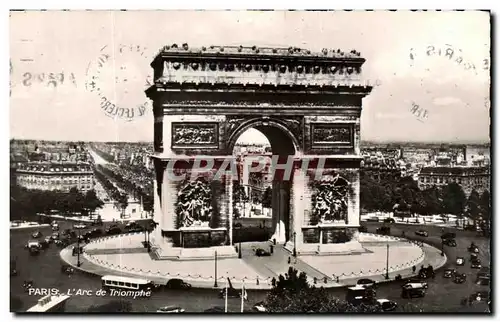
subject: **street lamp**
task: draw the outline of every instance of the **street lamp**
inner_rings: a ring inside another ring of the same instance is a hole
[[[218,287],[217,280],[217,251],[215,251],[215,272],[214,283],[214,287]]]
[[[295,257],[297,256],[296,247],[296,232],[293,233],[294,241],[293,256]]]
[[[386,280],[389,279],[389,244],[385,245],[387,246],[386,259],[386,273],[385,278]]]

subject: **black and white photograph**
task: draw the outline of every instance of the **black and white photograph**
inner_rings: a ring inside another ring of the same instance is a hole
[[[10,313],[175,313],[211,315],[327,313],[377,314],[470,313],[492,315],[492,246],[491,59],[492,12],[485,10],[266,10],[10,10],[9,15],[9,81]]]

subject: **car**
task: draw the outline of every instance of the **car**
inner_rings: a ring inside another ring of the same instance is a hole
[[[473,293],[469,296],[469,301],[472,302],[487,302],[491,301],[491,299],[490,292],[486,291],[481,291]]]
[[[397,302],[386,299],[377,299],[376,301],[376,305],[378,305],[380,307],[383,312],[387,312],[396,310],[397,306]]]
[[[476,285],[487,286],[491,285],[490,284],[490,276],[488,275],[489,276],[482,275],[478,275],[478,276],[475,282]]]
[[[453,280],[455,282],[453,283],[460,284],[465,283],[466,279],[466,274],[462,273],[456,273]]]
[[[136,226],[129,228],[128,231],[130,233],[137,232],[141,232],[145,231],[144,227],[140,226],[141,225],[136,225]]]
[[[470,256],[470,260],[472,261],[478,259],[478,254],[476,253],[471,253]]]
[[[98,228],[93,228],[95,229],[92,229],[91,233],[93,237],[97,237],[102,235],[103,233],[103,231],[102,230]]]
[[[225,313],[225,309],[224,307],[216,306],[214,307],[212,307],[203,311],[206,313]]]
[[[160,313],[184,313],[185,311],[184,309],[178,306],[166,306],[160,308],[155,312]]]
[[[178,289],[176,290],[185,289],[189,289],[192,287],[191,284],[185,282],[181,279],[171,279],[167,282],[166,287],[166,288],[171,289]]]
[[[377,228],[376,231],[377,234],[385,235],[389,235],[391,230],[390,227],[384,226]]]
[[[73,228],[76,229],[85,229],[87,226],[86,225],[82,223],[80,223],[73,225]]]
[[[40,231],[36,231],[32,233],[32,237],[34,238],[38,238],[42,237],[42,233]]]
[[[126,229],[135,227],[137,224],[135,221],[129,221],[126,225],[125,227]]]
[[[478,228],[474,225],[468,225],[464,227],[464,230],[467,231],[474,231],[474,233],[477,229]]]
[[[117,226],[113,226],[111,227],[106,230],[106,234],[109,235],[114,235],[121,234],[122,230],[118,227]]]
[[[366,226],[360,226],[359,228],[359,232],[366,233],[368,232],[368,230]]]
[[[373,304],[376,297],[376,291],[372,288],[367,288],[360,285],[355,285],[357,286],[347,287],[346,300],[347,302],[355,306],[363,304]]]
[[[48,239],[43,239],[45,240],[41,240],[39,243],[40,247],[40,249],[47,249],[49,246],[50,245],[48,241],[46,240]]]
[[[424,287],[421,286],[423,285],[412,283],[408,283],[404,285],[403,284],[401,297],[404,298],[422,297],[424,297],[426,292]]]
[[[473,244],[472,244],[468,247],[468,251],[472,253],[479,253],[479,248]]]
[[[55,232],[51,234],[50,238],[53,240],[59,239],[60,237],[60,236],[59,232]]]
[[[416,278],[411,278],[407,280],[405,285],[410,284],[414,286],[415,287],[422,287],[426,289],[428,288],[428,283],[420,279]]]
[[[445,269],[443,275],[444,278],[450,278],[454,277],[455,273],[456,273],[456,269],[452,268],[447,268],[449,269]]]
[[[53,241],[51,237],[52,236],[47,236],[49,237],[45,237],[44,241],[48,244],[49,244]]]
[[[445,239],[444,241],[443,239],[443,244],[450,247],[456,247],[457,245],[456,241],[453,239]]]
[[[270,252],[265,250],[261,248],[259,248],[255,250],[255,255],[259,257],[271,256],[271,253]]]
[[[424,230],[419,230],[415,232],[415,235],[423,237],[428,237],[428,232]]]
[[[459,266],[463,266],[465,263],[465,259],[462,257],[457,257],[456,260],[456,265]]]
[[[379,222],[379,218],[377,217],[370,217],[365,220],[368,222]]]
[[[252,311],[257,312],[258,312],[262,313],[267,312],[267,308],[263,305],[266,303],[262,302],[259,302],[257,303],[253,306]]]
[[[395,223],[395,222],[394,218],[386,218],[382,221],[385,223],[392,224],[390,223]]]
[[[476,269],[480,269],[481,267],[481,263],[477,258],[475,261],[474,259],[471,263],[471,268]]]
[[[53,232],[54,231],[58,231],[59,229],[59,225],[57,224],[53,224],[51,228]]]
[[[370,279],[367,279],[366,278],[358,280],[356,284],[360,286],[362,286],[366,288],[369,287],[374,287],[376,284],[376,282]]]

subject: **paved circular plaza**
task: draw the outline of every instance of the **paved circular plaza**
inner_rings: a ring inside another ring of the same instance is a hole
[[[83,264],[80,268],[98,275],[113,274],[146,277],[158,283],[164,283],[172,278],[180,278],[199,288],[212,288],[216,279],[219,284],[225,284],[228,277],[236,288],[244,284],[247,289],[270,289],[274,278],[286,273],[290,265],[306,273],[311,283],[319,284],[324,287],[338,287],[352,284],[361,277],[369,277],[378,281],[384,281],[387,268],[389,268],[389,276],[392,280],[395,275],[410,276],[412,267],[431,264],[436,268],[442,266],[446,260],[437,249],[426,244],[410,242],[400,238],[370,234],[360,234],[359,240],[365,250],[365,253],[349,255],[306,255],[295,258],[280,246],[276,246],[272,255],[268,257],[257,257],[252,250],[258,247],[269,248],[270,243],[242,243],[242,258],[233,258],[214,260],[154,260],[143,246],[144,235],[139,233],[105,237],[94,240],[85,247],[81,260]],[[75,260],[69,248],[61,251],[62,260],[74,265]]]

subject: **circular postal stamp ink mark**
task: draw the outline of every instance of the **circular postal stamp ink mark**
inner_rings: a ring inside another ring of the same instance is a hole
[[[144,94],[144,90],[153,84],[152,77],[146,71],[149,66],[151,57],[146,54],[147,47],[136,45],[125,45],[121,44],[116,48],[111,48],[106,45],[100,50],[100,54],[96,60],[89,63],[87,71],[86,89],[91,92],[96,93],[100,99],[100,107],[107,117],[117,119],[121,119],[128,122],[144,115],[151,104]]]
[[[416,97],[409,102],[409,110],[415,117],[418,121],[423,123],[431,114],[426,106],[432,106],[461,105],[467,107],[472,107],[478,105],[471,102],[467,96],[462,94],[460,77],[454,77],[456,72],[461,70],[476,78],[481,70],[487,70],[489,61],[487,58],[482,61],[482,66],[477,68],[475,64],[464,56],[461,49],[458,49],[448,44],[440,45],[429,45],[419,50],[411,48],[409,52],[410,63],[410,67],[420,79],[420,90],[415,91]],[[432,65],[436,63],[443,64],[447,63],[453,65],[457,68],[448,75],[443,75],[437,71],[433,71]],[[449,87],[454,86],[454,91],[450,96]],[[426,63],[425,59],[434,59]],[[489,97],[484,100],[489,100]],[[449,94],[444,95],[445,92]]]

